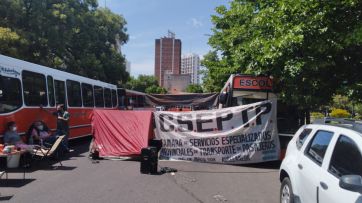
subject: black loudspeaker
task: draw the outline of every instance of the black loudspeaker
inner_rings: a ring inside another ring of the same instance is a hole
[[[150,140],[149,142],[149,146],[154,147],[156,147],[158,152],[159,152],[162,147],[162,140],[158,140],[154,139],[155,140]]]
[[[157,173],[158,163],[158,152],[156,147],[148,147],[146,148],[142,148],[141,153],[141,157],[140,172],[144,174],[155,174]]]

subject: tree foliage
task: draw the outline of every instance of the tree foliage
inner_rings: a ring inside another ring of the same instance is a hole
[[[330,106],[330,109],[343,109],[349,112],[353,117],[358,117],[356,118],[361,119],[362,117],[362,103],[358,102],[355,102],[351,100],[346,96],[340,95],[335,95],[334,94],[333,99],[329,106]]]
[[[144,92],[151,94],[163,94],[167,93],[167,90],[161,87],[159,87],[158,82],[155,76],[143,75],[139,75],[138,78],[130,77],[129,81],[126,83],[125,87],[128,89],[137,91]]]
[[[314,108],[328,103],[336,92],[347,92],[349,97],[355,99],[362,99],[362,18],[362,0],[332,0],[328,1],[310,0],[306,1],[272,0],[263,1],[259,0],[232,0],[229,7],[221,6],[216,8],[218,15],[211,16],[214,26],[213,33],[208,42],[214,49],[209,60],[206,56],[203,63],[208,69],[204,83],[206,82],[205,87],[210,86],[208,90],[221,88],[223,83],[219,80],[226,81],[228,75],[232,73],[241,73],[257,75],[273,75],[275,82],[275,90],[280,93],[281,98],[286,102],[296,104],[305,108]]]
[[[151,86],[146,88],[145,92],[149,94],[166,94],[167,92],[168,91],[164,88],[157,85],[153,85]]]
[[[145,75],[139,75],[138,78],[132,77],[130,77],[128,82],[127,82],[125,87],[128,89],[143,92],[145,92],[146,88],[154,85],[158,85],[157,79],[153,76]]]
[[[351,114],[348,111],[344,109],[332,109],[331,113],[330,114],[331,117],[338,118],[349,118]]]
[[[99,8],[96,0],[2,0],[0,6],[0,53],[6,55],[43,65],[63,70],[84,76],[116,84],[127,82],[128,74],[125,70],[125,60],[118,50],[121,45],[127,42],[128,38],[125,26],[126,23],[123,17],[112,13],[109,9]]]
[[[203,93],[203,89],[201,85],[195,84],[191,84],[186,87],[186,92],[191,93]]]

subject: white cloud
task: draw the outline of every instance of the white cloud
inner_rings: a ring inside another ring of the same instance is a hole
[[[195,18],[191,18],[191,22],[193,27],[198,28],[203,26],[203,25],[202,21]]]
[[[133,40],[138,39],[144,36],[142,35],[144,34],[136,34],[134,35],[130,34],[129,36],[130,40]]]

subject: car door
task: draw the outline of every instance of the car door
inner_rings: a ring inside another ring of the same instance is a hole
[[[302,202],[310,203],[317,202],[317,195],[319,191],[319,182],[320,175],[323,171],[322,167],[323,159],[334,133],[324,130],[317,130],[313,137],[309,140],[308,144],[305,149],[304,153],[300,153],[299,162],[297,167],[298,173],[298,179],[299,197]]]
[[[362,197],[360,193],[356,192],[349,191],[344,189],[339,186],[339,178],[344,175],[358,175],[362,176],[362,157],[361,152],[362,146],[362,138],[360,135],[353,133],[347,131],[339,135],[337,140],[335,143],[331,157],[326,166],[321,177],[319,197],[319,203],[338,203],[342,202],[347,203],[362,203]]]

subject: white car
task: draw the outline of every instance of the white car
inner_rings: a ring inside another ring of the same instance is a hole
[[[337,126],[322,124],[310,124],[300,128],[288,145],[286,155],[280,167],[280,179],[281,183],[280,194],[280,202],[291,203],[362,203],[362,133],[355,130]]]

